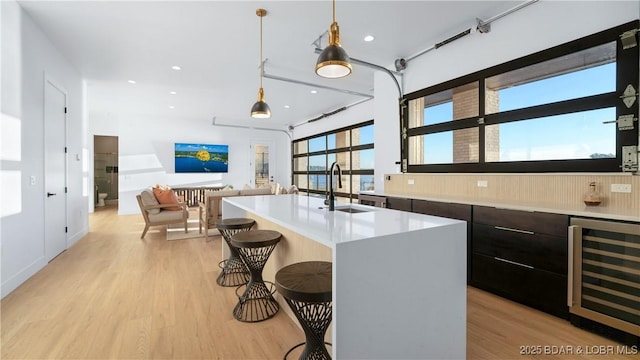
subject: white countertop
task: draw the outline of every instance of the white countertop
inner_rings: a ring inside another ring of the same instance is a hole
[[[493,207],[516,210],[543,212],[604,219],[640,222],[640,209],[611,209],[606,207],[594,206],[586,206],[583,204],[578,204],[570,206],[563,206],[556,204],[534,203],[511,202],[484,200],[477,200],[460,197],[447,197],[427,196],[405,195],[401,194],[383,193],[372,191],[363,191],[359,193],[365,195],[405,198],[464,204]]]
[[[370,211],[359,213],[351,213],[336,211],[330,212],[324,204],[322,198],[293,195],[265,195],[257,196],[224,197],[223,201],[237,207],[254,213],[274,223],[294,230],[299,234],[333,248],[338,243],[348,242],[421,230],[449,225],[462,222],[457,220],[355,204],[336,202],[336,208],[348,206],[358,209],[365,209]]]

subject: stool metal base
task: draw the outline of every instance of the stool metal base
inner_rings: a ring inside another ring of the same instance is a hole
[[[257,322],[266,320],[272,317],[279,311],[280,307],[278,303],[273,296],[275,292],[275,288],[273,283],[266,281],[256,281],[250,280],[247,285],[241,285],[236,288],[236,294],[239,300],[233,311],[233,315],[237,320],[245,322]],[[239,290],[246,287],[242,295],[237,294]],[[269,284],[269,289],[265,284]]]
[[[284,354],[283,360],[287,360],[288,357],[290,353],[294,351],[296,349],[304,345],[306,345],[306,342],[302,342],[298,344],[289,349],[285,355]],[[321,357],[319,358],[313,357],[309,357],[309,359],[325,359]],[[332,346],[332,344],[328,342],[324,342],[325,346],[326,345]],[[302,359],[302,354],[301,357],[298,359]]]
[[[301,301],[297,301],[286,298],[284,299],[293,311],[303,329],[306,338],[305,347],[299,359],[310,359],[314,360],[318,359],[332,359],[324,344],[328,344],[324,340],[326,332],[332,319],[332,302],[322,302],[310,303]],[[295,348],[301,345],[297,345],[288,352],[285,357]]]
[[[271,318],[279,311],[280,307],[278,303],[273,296],[275,292],[275,287],[273,283],[269,282],[270,288],[268,288],[262,277],[262,271],[270,255],[280,240],[281,234],[274,231],[266,230],[256,230],[245,232],[234,235],[231,239],[232,244],[236,246],[238,254],[250,272],[250,279],[243,294],[238,296],[239,300],[233,311],[233,315],[237,320],[245,322],[256,322],[265,320]],[[240,286],[236,290],[236,296],[242,287]]]
[[[252,223],[251,226],[239,228],[218,228],[228,246],[230,254],[229,258],[224,260],[219,263],[222,269],[216,280],[218,285],[226,287],[236,287],[245,284],[249,281],[250,277],[249,271],[239,256],[236,248],[230,244],[230,240],[233,235],[239,232],[251,230]]]
[[[226,287],[235,287],[246,284],[250,280],[250,275],[245,265],[239,257],[231,257],[222,261],[217,265],[222,269],[216,280],[218,285]]]

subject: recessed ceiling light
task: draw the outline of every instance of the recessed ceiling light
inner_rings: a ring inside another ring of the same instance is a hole
[[[374,40],[375,38],[375,37],[371,35],[368,35],[364,37],[364,41],[366,42],[370,42]]]
[[[284,105],[285,110],[286,109],[289,109],[291,107],[288,105]]]
[[[176,95],[178,93],[175,91],[170,91],[169,93],[173,95]]]
[[[315,94],[319,91],[315,90],[312,90],[310,92],[313,94]]]
[[[137,82],[133,80],[128,80],[128,83],[133,84],[135,84]]]
[[[169,109],[175,109],[175,106],[171,105],[170,107],[169,105]]]
[[[176,65],[175,65],[171,67],[173,70],[181,70],[181,67]]]

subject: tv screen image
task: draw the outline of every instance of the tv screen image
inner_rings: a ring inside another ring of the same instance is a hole
[[[228,145],[202,144],[175,143],[175,173],[190,173],[209,172],[224,173],[228,172]]]

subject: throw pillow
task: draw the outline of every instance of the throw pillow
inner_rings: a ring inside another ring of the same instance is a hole
[[[178,204],[179,202],[178,198],[174,191],[170,189],[168,190],[164,190],[160,188],[153,187],[153,193],[156,198],[160,204]],[[173,207],[167,207],[163,209],[175,211],[178,210],[182,210],[182,207],[178,206]]]
[[[170,186],[166,185],[157,184],[153,187],[155,188],[158,188],[162,190],[170,190],[171,188]]]

